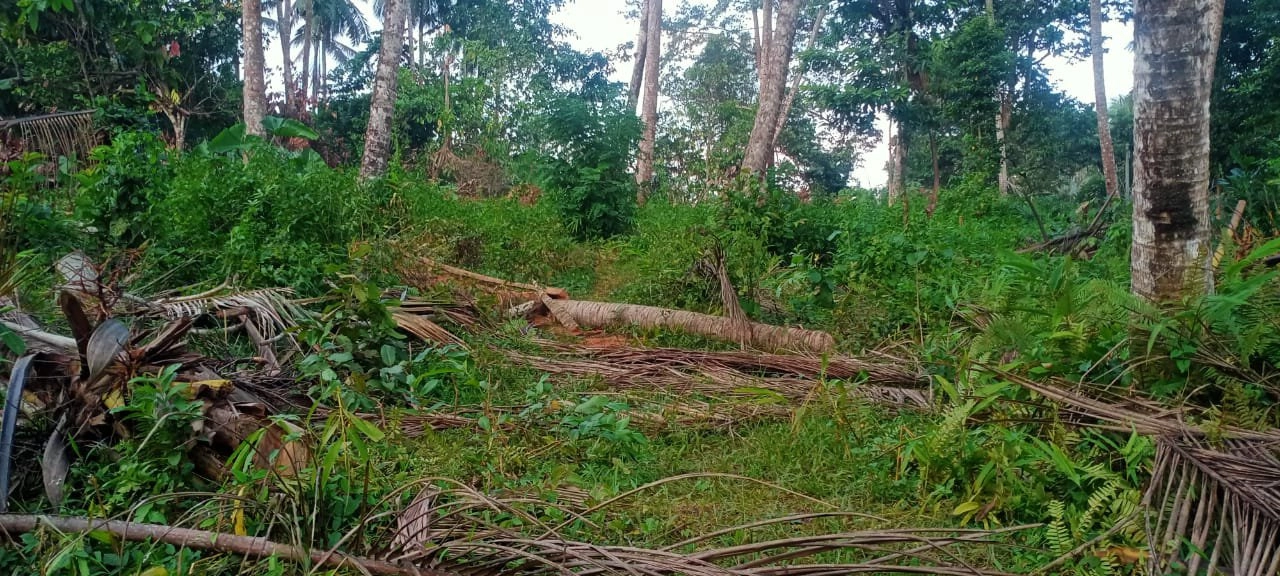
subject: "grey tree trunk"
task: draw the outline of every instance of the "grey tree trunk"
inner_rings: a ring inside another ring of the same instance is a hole
[[[396,96],[399,64],[403,43],[409,0],[387,0],[378,66],[371,97],[370,115],[365,134],[365,147],[360,170],[360,179],[365,181],[384,176],[387,170],[390,150],[391,124]]]
[[[637,201],[643,202],[654,175],[654,157],[656,138],[661,34],[662,0],[647,0],[649,7],[646,29],[647,38],[643,86],[642,116],[644,127],[640,146],[636,177],[639,185]]]
[[[785,99],[775,127],[771,146],[776,149],[778,136],[782,131],[789,117],[790,112],[798,95],[806,69],[802,66],[799,70]],[[827,7],[822,5],[814,21],[806,47],[806,52],[813,50],[825,16]]]
[[[282,65],[282,72],[284,85],[285,107],[291,113],[296,110],[295,105],[296,90],[291,51],[292,29],[294,10],[291,0],[283,0],[276,5],[277,23],[281,45]]]
[[[1105,52],[1102,31],[1103,14],[1101,8],[1101,0],[1091,0],[1090,9],[1091,34],[1090,41],[1094,79],[1095,102],[1103,171],[1107,193],[1107,199],[1099,210],[1099,214],[1105,212],[1106,208],[1119,193],[1118,173],[1115,158],[1114,146],[1110,131],[1108,103],[1105,81],[1105,69],[1104,60]]]
[[[781,0],[777,10],[776,22],[771,23],[769,18],[764,18],[764,32],[762,36],[762,51],[765,55],[765,61],[761,69],[761,88],[755,120],[742,164],[742,171],[763,175],[773,161],[773,137],[782,108],[786,83],[796,32],[796,26],[802,0]],[[766,0],[765,11],[769,15],[771,0]]]
[[[1135,60],[1134,115],[1135,171],[1131,265],[1133,293],[1154,302],[1176,302],[1185,294],[1203,293],[1212,289],[1212,274],[1207,271],[1210,233],[1208,212],[1210,133],[1210,102],[1216,57],[1221,34],[1224,0],[1134,0]]]
[[[1007,151],[1006,138],[1011,110],[1011,103],[1004,87],[999,87],[997,91],[996,98],[999,104],[995,120],[996,135],[1000,161],[998,182],[999,192],[1003,196],[1008,194],[1009,188],[1008,156]],[[994,28],[996,24],[996,18],[994,6],[994,0],[985,0],[985,10],[989,25]]]
[[[651,6],[650,0],[645,0],[642,4],[640,19],[640,30],[638,35],[633,73],[629,87],[628,105],[630,110],[635,110],[639,100],[644,75],[647,52],[649,14]]]
[[[265,79],[265,62],[262,33],[261,18],[262,9],[261,0],[242,0],[242,18],[244,65],[243,115],[247,134],[260,136],[264,135],[262,123],[266,106]]]
[[[313,42],[315,13],[314,8],[314,0],[302,0],[305,2],[304,15],[304,24],[306,31],[303,41],[301,71],[302,69],[300,91],[304,99],[309,98],[310,90],[310,80],[312,73],[312,46]]]

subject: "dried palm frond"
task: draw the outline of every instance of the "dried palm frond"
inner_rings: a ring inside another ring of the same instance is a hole
[[[592,524],[584,515],[598,513],[617,499],[572,511],[555,501],[523,495],[487,496],[464,486],[441,487],[428,484],[399,516],[385,557],[393,562],[440,572],[481,575],[509,574],[542,575],[628,575],[767,576],[872,573],[902,573],[985,576],[1003,573],[972,565],[958,546],[998,546],[1006,536],[1035,526],[1018,526],[995,531],[951,529],[897,529],[848,531],[747,542],[719,548],[712,544],[722,535],[750,536],[762,527],[784,524],[793,525],[822,518],[869,517],[851,513],[829,512],[793,515],[725,528],[661,549],[590,543],[565,538],[558,533],[564,525],[548,528],[524,511],[530,507],[556,508],[573,520]],[[526,520],[515,525],[495,525],[493,518],[506,515]]]
[[[932,394],[922,386],[928,381],[911,362],[883,355],[865,358],[842,356],[818,358],[745,352],[718,352],[624,347],[596,348],[540,341],[545,348],[556,353],[549,356],[539,356],[513,351],[505,352],[509,359],[549,373],[601,378],[617,390],[662,390],[681,393],[697,393],[716,396],[758,396],[764,391],[791,402],[801,402],[810,398],[826,380],[861,381],[858,385],[845,387],[849,394],[883,404],[902,407],[925,408],[932,406]]]
[[[1060,381],[1047,385],[1016,375],[996,370],[1003,377],[1064,406],[1067,411],[1083,419],[1080,424],[1133,432],[1157,437],[1157,456],[1151,481],[1143,502],[1147,510],[1146,527],[1151,553],[1148,566],[1151,573],[1224,574],[1247,574],[1253,576],[1275,576],[1280,573],[1280,430],[1249,430],[1231,426],[1200,427],[1189,423],[1186,410],[1170,410],[1136,398],[1109,402],[1076,391],[1079,385]]]
[[[96,131],[94,125],[94,110],[83,110],[39,115],[0,121],[0,130],[5,130],[15,127],[19,128],[26,151],[40,153],[50,158],[64,157],[86,159],[96,142]]]
[[[401,310],[393,310],[391,313],[394,320],[400,329],[425,341],[443,345],[454,345],[466,350],[471,349],[463,340],[424,316]]]
[[[219,294],[224,289],[220,289],[192,296],[159,299],[149,302],[149,307],[168,319],[195,318],[205,315],[218,315],[229,316],[239,312],[247,316],[261,335],[269,342],[284,338],[296,346],[296,342],[289,331],[309,314],[291,301],[292,290],[288,288],[269,288]]]
[[[1144,503],[1148,508],[1147,530],[1151,552],[1148,569],[1155,575],[1185,570],[1186,574],[1215,573],[1273,576],[1280,572],[1280,443],[1229,441],[1219,448],[1208,447],[1202,440],[1168,437],[1159,439],[1155,470]]]

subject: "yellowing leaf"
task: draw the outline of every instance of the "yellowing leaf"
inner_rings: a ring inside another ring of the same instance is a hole
[[[953,510],[952,515],[958,516],[973,512],[979,509],[981,506],[978,502],[970,501],[961,504]]]
[[[104,397],[103,401],[108,410],[113,410],[124,405],[124,401],[122,392],[119,388],[111,391]]]
[[[247,536],[247,531],[245,521],[245,514],[242,500],[236,499],[233,508],[232,518],[234,526],[234,534],[241,536]],[[245,491],[243,486],[239,492],[238,496],[243,496]]]
[[[139,572],[137,576],[168,576],[169,572],[165,567],[161,566],[154,566],[141,572]]]

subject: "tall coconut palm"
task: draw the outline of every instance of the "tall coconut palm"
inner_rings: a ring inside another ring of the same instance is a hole
[[[265,72],[265,65],[262,32],[262,0],[242,0],[242,20],[244,63],[243,115],[247,134],[262,135],[263,131],[262,122],[266,109]]]
[[[1210,180],[1210,104],[1216,59],[1223,20],[1224,0],[1138,0],[1134,3],[1135,59],[1134,115],[1135,171],[1131,265],[1133,292],[1153,302],[1176,302],[1185,295],[1205,292],[1212,287],[1212,274],[1207,268],[1210,237],[1208,199]]]
[[[293,45],[303,47],[303,77],[309,76],[312,97],[318,100],[324,91],[324,82],[329,70],[329,58],[340,65],[350,59],[356,53],[351,44],[367,41],[369,34],[369,25],[360,8],[351,0],[305,0],[302,8],[304,19],[293,37]]]
[[[407,0],[390,0],[386,14],[376,77],[371,96],[370,115],[365,134],[365,148],[360,171],[361,181],[381,177],[386,173],[390,148],[391,126],[397,87],[397,77],[408,10]]]
[[[428,33],[443,25],[452,9],[458,4],[460,0],[406,0],[408,12],[406,24],[406,30],[414,31],[409,41],[416,43],[417,58],[415,63],[422,65],[425,59],[425,40]],[[373,5],[374,11],[385,23],[386,19],[387,0],[374,0]]]

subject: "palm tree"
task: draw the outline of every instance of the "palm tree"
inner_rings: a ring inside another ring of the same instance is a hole
[[[1134,72],[1135,172],[1131,260],[1132,292],[1148,300],[1161,303],[1177,302],[1184,296],[1204,293],[1212,289],[1212,274],[1206,265],[1211,251],[1208,202],[1210,182],[1210,105],[1216,59],[1223,20],[1223,0],[1138,0],[1133,4],[1136,54]]]
[[[266,101],[264,73],[265,68],[262,32],[262,0],[244,0],[242,4],[242,19],[244,62],[243,114],[247,134],[262,135],[262,121],[265,113]]]
[[[391,0],[387,9],[376,77],[371,96],[370,115],[365,134],[365,147],[360,170],[361,181],[381,177],[386,174],[391,138],[391,124],[397,88],[397,76],[408,9],[408,0]]]
[[[304,88],[309,74],[311,82],[312,97],[317,101],[324,91],[324,82],[329,70],[330,56],[339,65],[349,60],[356,53],[351,44],[367,41],[369,34],[369,25],[359,7],[351,0],[304,0],[303,5],[298,7],[303,11],[304,20],[293,37],[293,46],[301,46],[303,50],[303,68]]]
[[[406,0],[408,4],[408,15],[405,30],[415,30],[415,36],[410,39],[416,43],[417,53],[416,64],[421,65],[425,60],[425,38],[427,33],[433,31],[444,23],[445,19],[453,8],[458,4],[459,0]],[[374,12],[385,22],[387,0],[374,0],[373,4]]]

